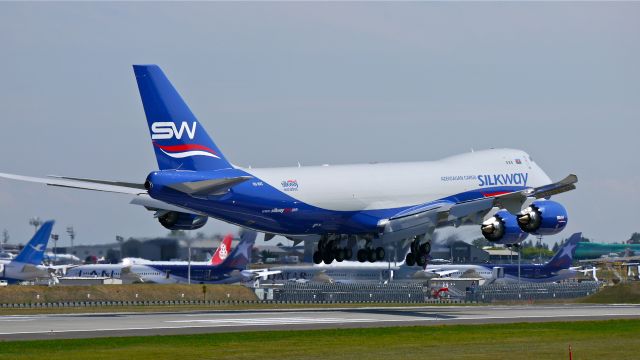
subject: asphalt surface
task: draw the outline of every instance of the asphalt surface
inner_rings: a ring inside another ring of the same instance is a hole
[[[144,336],[249,331],[376,327],[456,324],[472,324],[593,320],[628,318],[640,318],[640,305],[569,305],[528,306],[433,306],[397,308],[393,307],[326,309],[225,311],[137,313],[63,314],[0,316],[0,340],[60,339],[65,338],[84,338],[114,336]]]

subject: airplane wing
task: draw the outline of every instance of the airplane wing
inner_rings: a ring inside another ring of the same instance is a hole
[[[518,213],[526,202],[547,197],[575,189],[575,184],[578,180],[576,175],[571,174],[562,180],[554,183],[535,188],[531,188],[479,199],[455,203],[451,201],[438,201],[422,204],[402,211],[386,219],[381,220],[378,224],[382,231],[384,238],[393,241],[400,240],[423,234],[443,223],[452,222],[460,224],[470,221],[476,223],[490,210],[495,207],[507,210],[512,213]]]
[[[47,270],[51,273],[55,274],[56,275],[66,275],[69,269],[75,268],[76,267],[81,265],[71,264],[69,265],[50,265],[46,266]]]
[[[425,272],[436,274],[442,277],[447,277],[445,276],[450,275],[457,272],[457,270],[445,270],[435,269],[431,269],[429,270],[425,270]]]
[[[280,270],[257,269],[252,270],[248,269],[246,270],[241,271],[241,274],[246,277],[251,279],[260,278],[264,280],[266,280],[269,275],[281,274]]]

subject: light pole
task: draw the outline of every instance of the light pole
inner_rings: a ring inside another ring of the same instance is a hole
[[[71,244],[71,249],[73,253],[74,245],[74,241],[76,233],[75,232],[73,226],[68,226],[66,229],[67,232],[70,238]]]
[[[0,252],[4,252],[4,246],[7,242],[8,243],[10,237],[9,236],[8,230],[4,229],[3,232],[3,237],[1,242],[0,240]]]
[[[59,235],[57,234],[52,233],[51,236],[54,242],[54,265],[57,264],[57,242],[59,238]]]
[[[517,245],[518,255],[518,283],[520,287],[521,273],[521,249],[520,245]]]
[[[116,240],[119,244],[120,250],[120,256],[119,256],[121,260],[124,258],[123,249],[124,237],[117,235],[116,236]]]
[[[188,283],[190,286],[191,282],[191,239],[186,239],[188,246]]]
[[[30,225],[34,226],[35,230],[36,233],[39,226],[40,226],[42,222],[39,217],[32,217],[34,218],[30,218],[29,223]]]

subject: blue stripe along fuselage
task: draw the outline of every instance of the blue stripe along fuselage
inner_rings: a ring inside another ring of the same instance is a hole
[[[251,174],[239,169],[226,169],[214,171],[157,171],[150,174],[147,179],[153,186],[148,190],[151,197],[169,203],[195,210],[224,221],[266,232],[296,235],[337,233],[350,234],[369,233],[375,231],[379,220],[388,218],[400,212],[421,204],[416,204],[409,206],[383,209],[351,211],[328,210],[304,203],[282,192],[265,182],[259,187],[254,187],[251,182],[262,181]],[[254,178],[234,186],[226,194],[206,197],[193,197],[165,186],[172,184],[233,177],[250,176]],[[433,201],[433,203],[451,202],[456,203],[484,198],[485,194],[507,192],[522,190],[525,186],[495,186],[467,191],[452,195]]]

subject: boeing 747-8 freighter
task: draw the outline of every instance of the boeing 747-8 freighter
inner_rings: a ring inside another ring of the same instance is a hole
[[[572,174],[558,182],[553,182],[525,151],[510,149],[496,149],[466,153],[435,161],[327,166],[315,166],[248,169],[232,164],[214,142],[158,66],[154,65],[133,65],[159,170],[150,173],[144,182],[137,183],[65,177],[36,178],[9,174],[0,174],[4,178],[45,183],[51,185],[128,194],[133,197],[132,202],[154,211],[161,224],[169,229],[199,229],[211,217],[265,233],[266,240],[277,234],[296,241],[312,241],[315,245],[314,261],[329,263],[356,257],[360,262],[385,259],[385,245],[410,244],[411,251],[406,255],[406,264],[425,266],[429,252],[431,236],[437,227],[476,224],[488,240],[500,244],[518,244],[530,234],[547,235],[560,232],[567,225],[567,211],[560,203],[549,200],[551,196],[574,189],[578,178]]]

